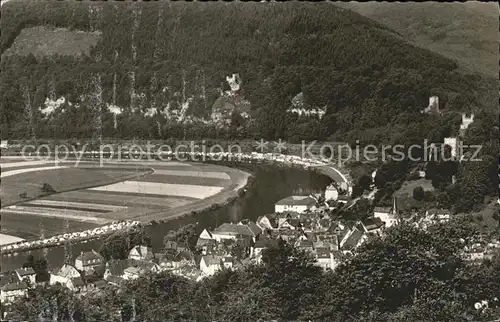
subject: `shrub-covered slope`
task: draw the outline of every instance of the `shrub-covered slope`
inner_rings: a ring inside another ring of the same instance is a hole
[[[209,118],[213,104],[228,87],[225,77],[238,72],[242,80],[240,95],[250,102],[254,121],[235,131],[229,131],[227,135],[277,137],[291,140],[308,139],[327,139],[396,140],[410,125],[423,123],[432,128],[436,121],[422,115],[418,112],[427,106],[429,95],[439,95],[442,108],[455,111],[481,109],[496,101],[490,98],[492,86],[476,76],[464,76],[455,72],[456,63],[432,52],[407,44],[387,28],[357,14],[326,3],[278,3],[264,4],[140,2],[135,3],[41,2],[18,0],[2,5],[1,42],[2,53],[9,48],[23,28],[40,25],[49,25],[61,28],[103,32],[101,39],[88,58],[50,56],[38,60],[33,56],[3,55],[1,81],[2,137],[56,136],[61,137],[89,137],[100,127],[104,136],[165,137],[191,135],[215,136],[212,125],[173,125],[174,119],[159,113],[153,117],[144,117],[147,109],[153,107],[171,114],[173,110]],[[326,108],[326,114],[321,120],[300,117],[284,113],[291,104],[291,98],[303,92],[305,108]],[[71,104],[63,104],[47,117],[38,110],[48,96],[55,99],[63,95]],[[113,118],[105,106],[113,103],[125,110],[117,119],[118,127],[113,129]],[[99,110],[103,111],[101,121],[96,115]]]

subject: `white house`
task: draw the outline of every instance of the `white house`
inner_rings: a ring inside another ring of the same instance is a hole
[[[333,200],[337,200],[337,199],[339,195],[337,188],[332,184],[328,186],[327,185],[325,192],[325,199],[326,201]]]
[[[374,234],[379,235],[381,234],[383,227],[384,229],[385,223],[379,218],[373,217],[365,219],[362,223],[362,226],[365,232]]]
[[[234,264],[234,258],[230,256],[227,256],[222,258],[222,266],[227,269],[229,269],[233,268]]]
[[[50,274],[50,280],[49,284],[52,285],[59,283],[71,289],[73,288],[73,284],[72,280],[75,279],[81,279],[81,275],[80,273],[76,268],[76,267],[71,265],[65,264],[58,270],[53,273]]]
[[[308,210],[310,210],[314,208],[316,204],[316,200],[309,196],[291,196],[278,201],[275,205],[275,213],[292,212],[303,213]]]
[[[27,295],[28,290],[28,286],[25,282],[21,282],[19,283],[10,283],[3,286],[0,290],[0,299],[2,304],[11,302],[20,297],[26,297]]]
[[[256,223],[262,230],[269,229],[273,229],[272,223],[271,223],[270,219],[266,216],[259,216]]]
[[[321,248],[316,248],[315,252],[316,254],[316,261],[315,265],[322,267],[325,270],[329,269],[334,270],[338,264],[338,262],[334,257],[332,253],[329,248],[325,247],[319,247]]]
[[[83,252],[77,257],[75,261],[75,268],[81,271],[87,271],[94,270],[98,267],[104,264],[104,259],[100,254],[93,250],[89,252]]]
[[[30,285],[35,285],[36,281],[36,273],[32,267],[29,267],[25,268],[21,268],[16,270],[15,272],[20,282],[21,281],[29,281]]]
[[[152,260],[153,256],[152,249],[149,247],[141,245],[137,245],[139,246],[136,246],[130,250],[128,258],[134,260],[139,260],[137,261],[144,260]]]
[[[127,267],[124,271],[124,273],[122,277],[127,280],[131,280],[139,278],[142,273],[141,268],[134,266],[129,266],[131,267]]]
[[[204,275],[209,276],[213,275],[222,268],[222,257],[218,256],[210,255],[206,255],[201,258],[200,265],[200,270],[202,271]]]
[[[225,223],[215,229],[211,234],[213,239],[219,242],[222,240],[231,239],[235,240],[239,238],[247,238],[255,240],[255,239],[260,233],[263,230],[254,223],[250,224],[239,224]]]

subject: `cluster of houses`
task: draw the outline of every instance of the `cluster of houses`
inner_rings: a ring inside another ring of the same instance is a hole
[[[396,207],[381,208],[377,206],[372,216],[362,221],[346,221],[334,219],[330,213],[327,200],[324,206],[315,196],[291,196],[278,201],[275,205],[275,213],[258,217],[256,222],[245,220],[235,224],[226,223],[211,231],[205,229],[199,236],[196,247],[202,255],[200,262],[200,270],[204,276],[209,276],[222,269],[235,267],[240,263],[250,262],[261,263],[263,250],[277,245],[280,239],[293,244],[298,248],[311,253],[316,259],[316,264],[326,269],[334,270],[343,259],[353,255],[356,249],[371,236],[381,235],[385,227],[390,227],[396,223]],[[325,191],[325,199],[338,201],[340,194],[331,186]]]
[[[466,245],[462,251],[461,255],[464,260],[474,263],[478,264],[487,259],[491,260],[495,253],[500,253],[500,241],[495,239],[487,241],[483,239],[479,239],[471,245]]]
[[[29,289],[41,285],[54,285],[59,284],[81,295],[91,292],[98,292],[107,286],[120,286],[124,281],[136,279],[143,275],[151,272],[156,273],[169,270],[180,270],[183,276],[196,279],[200,274],[194,271],[195,262],[193,253],[189,251],[186,245],[174,242],[169,242],[162,252],[154,254],[151,248],[143,245],[136,246],[130,250],[128,258],[120,260],[113,259],[106,261],[102,255],[95,251],[83,252],[75,259],[74,264],[66,263],[61,267],[50,270],[48,279],[39,279],[37,274],[31,266],[2,274],[0,281],[1,302],[7,304],[19,297],[26,296]]]

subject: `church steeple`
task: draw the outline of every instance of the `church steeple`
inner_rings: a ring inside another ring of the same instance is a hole
[[[393,200],[393,204],[392,211],[393,215],[397,215],[398,213],[396,198],[394,195]]]

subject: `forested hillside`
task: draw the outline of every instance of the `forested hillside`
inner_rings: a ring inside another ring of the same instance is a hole
[[[408,3],[374,2],[367,3],[350,1],[352,2],[336,2],[338,6],[349,9],[392,28],[407,40],[420,46],[441,54],[446,57],[456,60],[459,65],[469,72],[474,73],[482,73],[498,80],[498,45],[499,37],[498,2],[480,2],[476,1],[458,2],[432,2],[420,3],[416,2]]]
[[[407,131],[417,139],[427,138],[427,132],[420,129],[437,127],[445,118],[430,118],[420,114],[420,110],[427,107],[429,95],[439,95],[444,111],[466,111],[497,107],[496,87],[477,76],[465,76],[456,72],[457,64],[437,54],[407,44],[387,28],[357,14],[326,3],[249,3],[236,5],[231,3],[119,2],[96,3],[16,0],[3,5],[1,23],[1,122],[3,138],[57,137],[93,137],[100,128],[104,137],[139,137],[148,138],[229,136],[233,138],[252,137],[282,138],[292,141],[317,139],[360,140],[392,143],[400,141]],[[22,29],[40,25],[77,30],[102,32],[101,39],[89,57],[51,56],[37,58],[33,55],[19,56],[9,51]],[[250,102],[253,119],[247,123],[235,118],[230,128],[216,131],[214,125],[196,121],[209,116],[213,104],[228,87],[225,77],[237,73],[243,78],[239,95]],[[291,98],[303,92],[305,108],[327,108],[323,119],[298,117],[284,112],[291,106]],[[152,108],[161,111],[179,110],[198,117],[193,124],[182,124],[160,113],[145,113]],[[47,97],[55,100],[63,95],[67,101],[48,114],[39,111]],[[109,105],[123,108],[123,113],[117,116],[116,129]],[[451,124],[458,119],[452,114],[448,114]]]

